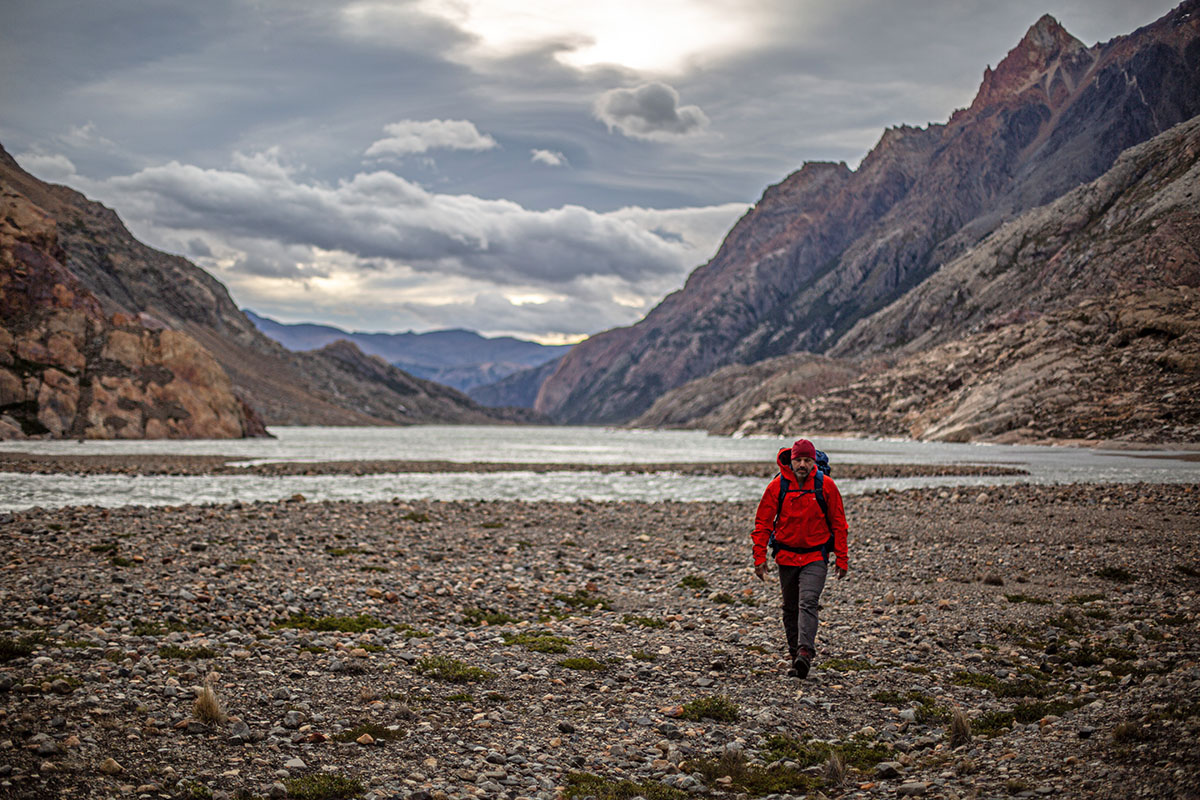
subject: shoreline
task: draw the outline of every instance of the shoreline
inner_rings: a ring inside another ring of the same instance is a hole
[[[746,790],[707,770],[728,752],[742,752],[757,770],[791,746],[780,768],[816,793],[825,758],[805,772],[803,755],[823,741],[854,755],[843,797],[892,797],[899,791],[936,797],[1003,796],[1027,791],[1065,797],[1187,797],[1200,759],[1200,487],[1174,484],[1024,486],[882,492],[849,499],[851,578],[826,585],[816,669],[803,683],[783,676],[778,586],[751,579],[748,536],[751,502],[278,502],[17,511],[0,519],[5,556],[0,607],[0,738],[14,745],[0,756],[0,791],[16,797],[210,794],[267,796],[275,785],[324,773],[360,782],[365,797],[464,800],[481,795],[554,799],[582,773],[731,800]],[[207,681],[231,718],[212,725],[196,718],[195,701]],[[975,738],[958,750],[945,739],[947,716],[957,707],[971,719]],[[726,701],[732,709],[728,719],[690,718],[686,709]]]
[[[771,478],[778,470],[776,465],[757,461],[729,462],[591,464],[576,463],[458,462],[439,460],[378,460],[310,462],[278,462],[238,466],[240,458],[220,456],[158,455],[46,455],[12,452],[0,453],[0,471],[33,474],[101,475],[106,474],[179,476],[202,475],[263,475],[267,476],[396,474],[413,473],[482,473],[524,471],[540,473],[555,472],[647,473],[672,472],[689,475],[710,476],[714,475]],[[834,477],[853,479],[887,477],[1011,475],[1025,475],[1029,472],[1021,468],[986,465],[864,464],[846,463],[835,466]]]

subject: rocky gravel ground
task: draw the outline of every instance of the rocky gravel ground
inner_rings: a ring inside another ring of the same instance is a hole
[[[0,516],[3,557],[0,609],[0,796],[27,798],[523,798],[850,797],[1196,797],[1200,767],[1200,487],[1124,485],[889,491],[849,499],[851,574],[826,588],[817,666],[807,681],[785,677],[777,585],[754,581],[749,562],[750,504],[449,502],[329,503],[289,502],[155,508],[35,510]]]
[[[774,462],[635,463],[620,464],[486,462],[456,462],[440,460],[374,460],[264,463],[241,466],[236,459],[223,456],[153,455],[50,455],[14,452],[0,454],[0,472],[51,474],[199,475],[231,475],[246,474],[276,476],[345,474],[352,475],[440,472],[461,472],[480,473],[526,471],[541,473],[567,471],[644,473],[673,472],[692,475],[722,475],[771,477],[778,471]],[[887,477],[986,475],[998,476],[1029,474],[1022,468],[991,465],[949,464],[838,464],[835,477],[853,479]]]

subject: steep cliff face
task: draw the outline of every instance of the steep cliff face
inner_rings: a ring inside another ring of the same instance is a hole
[[[1200,441],[1200,184],[1200,116],[1125,152],[1104,176],[1010,222],[889,307],[858,324],[842,341],[847,349],[899,360],[813,398],[763,382],[749,394],[757,403],[749,412],[700,422],[712,432],[782,434],[797,430],[841,431],[953,441],[1025,441],[1043,439],[1119,439],[1151,443]]]
[[[365,425],[437,422],[475,422],[511,420],[513,413],[487,411],[462,394],[393,370],[361,369],[362,352],[353,357],[341,347],[310,353],[292,353],[260,332],[233,302],[224,286],[188,260],[157,251],[136,240],[111,210],[66,187],[46,184],[25,171],[0,147],[0,192],[35,208],[53,232],[55,256],[39,256],[30,273],[57,285],[72,286],[75,295],[86,298],[93,318],[122,321],[116,328],[140,327],[136,337],[151,349],[164,347],[179,368],[192,358],[197,379],[232,382],[230,389],[261,414],[267,424],[318,425]],[[160,433],[158,424],[128,422],[120,436],[197,435],[176,423],[167,434]],[[130,404],[124,383],[118,391],[93,382],[98,391],[104,387],[106,408]],[[22,217],[13,236],[38,237],[31,217]],[[54,435],[101,435],[75,424]],[[184,408],[191,408],[186,398],[166,398]],[[412,402],[412,386],[422,401]],[[40,309],[46,302],[44,297],[34,304]]]
[[[0,186],[0,440],[36,436],[95,438],[233,438],[266,434],[262,420],[236,396],[233,385],[221,366],[189,335],[119,313],[106,317],[99,300],[67,269],[54,220],[28,199]]]
[[[1190,0],[1154,24],[1099,46],[1087,48],[1048,16],[1038,21],[994,71],[987,72],[975,101],[943,125],[889,130],[855,172],[830,165],[809,165],[766,193],[758,205],[733,229],[713,261],[697,270],[684,286],[633,327],[606,332],[575,347],[541,389],[536,408],[563,421],[619,421],[643,412],[662,392],[728,363],[748,363],[799,350],[825,351],[835,349],[856,323],[903,295],[1013,216],[1057,197],[1107,170],[1121,151],[1200,113],[1200,0]],[[836,350],[843,355],[858,355],[848,347]]]

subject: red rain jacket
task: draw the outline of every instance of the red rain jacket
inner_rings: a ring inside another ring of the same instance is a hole
[[[756,566],[766,561],[767,545],[774,524],[779,495],[781,477],[786,478],[792,488],[785,496],[775,537],[778,542],[795,547],[816,547],[824,544],[829,539],[829,528],[824,514],[812,491],[815,468],[801,479],[792,471],[790,447],[779,450],[777,460],[781,475],[774,478],[767,487],[757,509],[753,535],[753,557]],[[836,567],[848,570],[847,536],[848,532],[841,495],[832,479],[825,475],[823,482],[823,492],[829,511],[829,521],[833,526]],[[820,551],[803,554],[780,550],[775,558],[777,565],[802,566],[823,559]],[[795,488],[810,492],[802,495]]]

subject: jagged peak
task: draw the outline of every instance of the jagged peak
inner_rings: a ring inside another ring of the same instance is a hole
[[[971,106],[972,110],[991,104],[1000,98],[1017,94],[1035,81],[1063,57],[1087,52],[1087,46],[1071,34],[1051,14],[1045,14],[1029,28],[1021,40],[993,70],[990,65],[985,69],[981,86]]]

